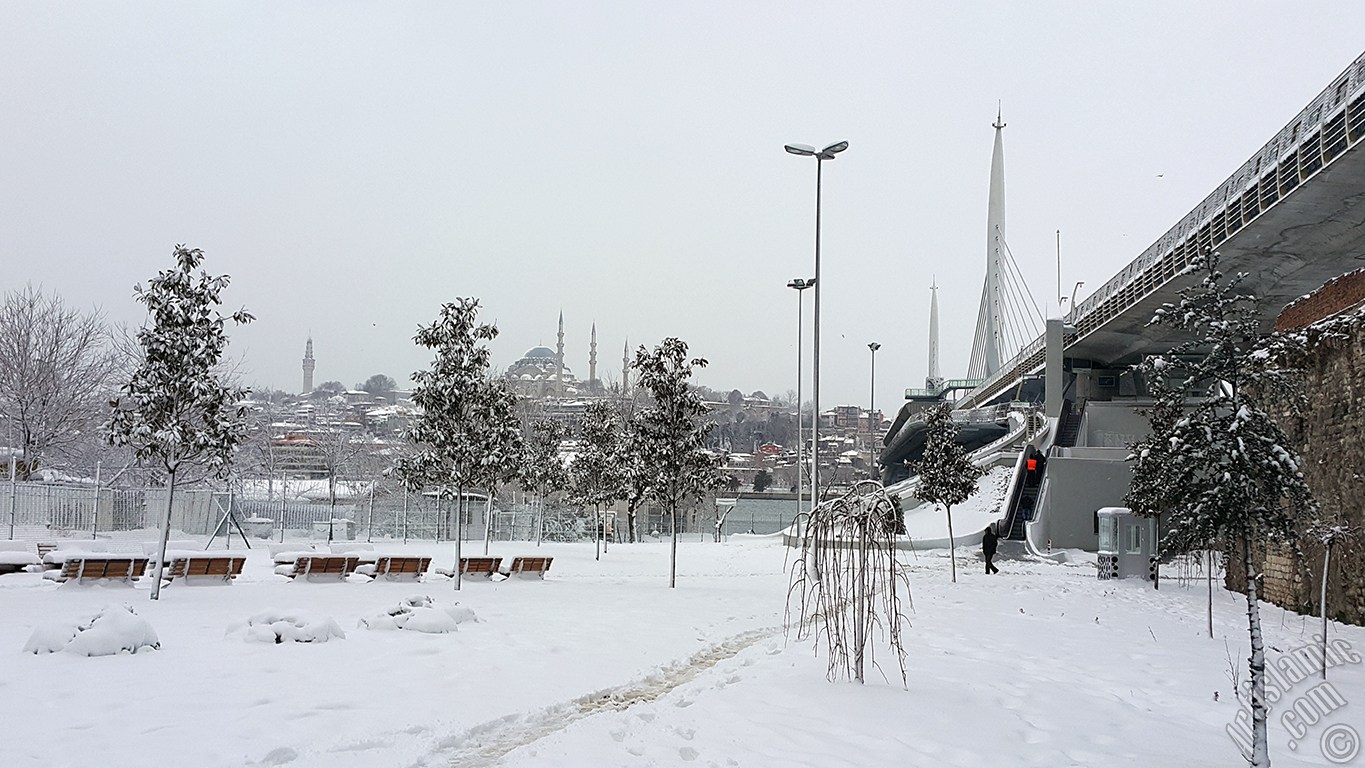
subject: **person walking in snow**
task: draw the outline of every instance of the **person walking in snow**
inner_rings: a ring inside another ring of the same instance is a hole
[[[999,569],[993,564],[993,558],[997,549],[998,538],[992,526],[988,526],[984,531],[982,541],[982,548],[985,559],[986,572],[988,575],[998,573]]]

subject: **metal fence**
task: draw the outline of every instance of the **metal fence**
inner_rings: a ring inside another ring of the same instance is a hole
[[[373,493],[330,501],[310,501],[276,495],[259,498],[221,489],[176,488],[170,513],[171,538],[248,537],[255,540],[294,541],[450,541],[456,534],[457,501],[377,486]],[[77,538],[105,540],[116,550],[155,540],[167,510],[167,488],[101,488],[92,483],[0,482],[0,538],[40,541]],[[549,541],[590,540],[597,527],[591,512],[554,504],[540,505],[526,502],[496,501],[487,519],[485,496],[467,495],[459,530],[462,540],[483,540],[486,531],[492,541],[532,541],[540,536]],[[695,510],[679,516],[680,530],[710,530],[709,509],[704,515]],[[641,535],[668,528],[658,510],[640,510]],[[624,513],[616,514],[614,532],[618,539],[626,537]]]

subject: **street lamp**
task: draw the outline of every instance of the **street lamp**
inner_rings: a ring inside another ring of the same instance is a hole
[[[871,353],[870,392],[869,409],[869,449],[872,479],[878,479],[877,459],[876,454],[875,437],[879,421],[874,425],[875,411],[875,354],[882,346],[876,342],[872,342],[867,345]]]
[[[798,425],[797,488],[797,514],[799,527],[799,517],[802,512],[802,487],[804,460],[804,438],[802,410],[802,376],[803,368],[802,363],[804,290],[815,286],[816,280],[812,278],[808,280],[798,278],[788,282],[787,287],[795,289],[798,295],[798,326],[797,363],[798,367],[797,384],[797,421]]]
[[[1068,314],[1068,317],[1075,313],[1075,297],[1080,287],[1084,285],[1086,281],[1077,281],[1074,286],[1070,299]]]
[[[821,186],[823,161],[834,159],[836,155],[848,148],[848,142],[840,141],[817,151],[814,147],[802,144],[788,144],[783,148],[790,154],[815,157],[817,164],[815,238],[813,346],[813,405],[811,490],[812,508],[819,504],[819,455],[820,383],[820,264]]]

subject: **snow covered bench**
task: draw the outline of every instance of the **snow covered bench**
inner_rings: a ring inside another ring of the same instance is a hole
[[[356,556],[348,555],[299,554],[291,565],[284,565],[276,568],[277,573],[293,578],[302,578],[309,581],[323,581],[327,580],[344,581],[348,575],[354,572],[360,563]]]
[[[428,569],[432,559],[428,557],[379,555],[372,564],[360,566],[358,572],[374,577],[375,579],[419,581]]]
[[[501,557],[461,557],[459,561],[459,573],[463,575],[474,574],[481,574],[491,579],[493,575],[499,573],[502,559]],[[456,572],[448,569],[437,569],[438,574],[453,577]]]
[[[196,551],[202,548],[193,540],[169,540],[167,543],[167,555],[168,559],[173,551]],[[141,547],[144,553],[153,564],[160,553],[160,541],[153,542],[142,542]]]
[[[529,576],[533,575],[543,579],[545,573],[549,570],[554,557],[515,557],[512,561],[508,574],[510,576],[524,575]]]
[[[33,544],[21,541],[0,541],[0,574],[13,573],[25,570],[30,566],[41,565],[41,560]]]
[[[219,553],[168,553],[169,568],[165,573],[166,578],[173,580],[180,578],[187,584],[203,581],[229,583],[242,572],[246,559],[244,555],[234,555]]]
[[[145,576],[149,558],[101,554],[82,553],[72,555],[66,558],[59,571],[48,572],[44,577],[56,581],[74,581],[78,583],[95,580],[112,580],[129,582]]]

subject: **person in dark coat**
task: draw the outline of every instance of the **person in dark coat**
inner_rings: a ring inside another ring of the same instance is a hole
[[[997,550],[998,537],[995,532],[993,526],[985,529],[982,540],[982,547],[985,560],[986,574],[991,574],[998,573],[999,569],[993,564],[993,558]]]

